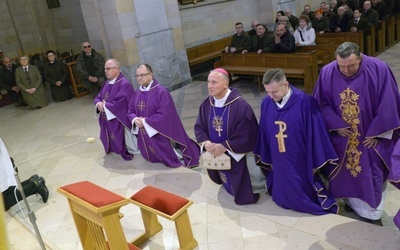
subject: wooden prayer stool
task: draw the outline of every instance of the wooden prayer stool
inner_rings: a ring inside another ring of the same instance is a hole
[[[192,201],[176,195],[151,186],[146,186],[131,197],[131,202],[140,207],[142,218],[144,224],[145,232],[134,240],[131,243],[137,246],[141,245],[151,237],[163,229],[162,225],[158,221],[157,215],[161,216],[175,222],[176,229],[179,241],[180,249],[188,250],[189,249],[194,249],[199,243],[194,239],[190,222],[187,210],[193,203]]]
[[[135,246],[127,242],[120,222],[119,220],[121,216],[119,212],[120,207],[129,204],[129,200],[123,197],[94,184],[88,181],[82,181],[58,188],[58,192],[67,197],[83,249],[98,250],[140,249]]]

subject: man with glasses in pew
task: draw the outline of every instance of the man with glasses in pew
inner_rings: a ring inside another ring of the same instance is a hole
[[[96,97],[100,90],[105,80],[105,76],[104,67],[105,62],[103,56],[92,48],[90,42],[86,41],[82,43],[82,53],[78,56],[76,68],[78,72],[82,79],[82,82],[86,89],[90,90],[93,97]]]

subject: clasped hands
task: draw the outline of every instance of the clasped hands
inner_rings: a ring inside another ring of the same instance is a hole
[[[142,117],[139,117],[135,118],[134,122],[135,124],[138,128],[142,128],[144,127],[143,122],[144,118]]]
[[[210,153],[217,157],[225,153],[226,151],[226,149],[222,144],[218,143],[213,143],[210,141],[206,141],[204,144],[205,149]]]
[[[375,137],[376,138],[366,138],[362,143],[366,148],[375,147],[376,147],[379,141],[379,138]],[[341,129],[337,130],[337,132],[340,136],[345,137],[351,137],[354,132],[349,128],[343,128],[345,129]]]
[[[32,95],[33,94],[35,93],[37,89],[34,87],[32,88],[26,89],[25,92],[27,92],[27,93]]]
[[[100,112],[104,112],[104,108],[106,104],[106,102],[104,99],[102,102],[98,102],[97,108]]]
[[[98,80],[98,78],[93,76],[89,76],[88,80],[92,82],[92,83],[96,83]]]

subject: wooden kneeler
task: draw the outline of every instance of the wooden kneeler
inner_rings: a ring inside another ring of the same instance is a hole
[[[129,204],[129,200],[123,197],[109,191],[88,181],[79,182],[58,188],[58,192],[67,197],[69,204],[83,249],[96,250],[107,250],[140,249],[135,246],[127,242],[120,222],[119,209],[124,205]]]
[[[179,249],[194,249],[199,243],[194,239],[192,230],[187,210],[193,203],[192,201],[176,195],[151,186],[146,186],[131,197],[131,202],[140,207],[142,218],[144,224],[145,232],[134,240],[131,243],[137,246],[141,245],[158,232],[162,230],[162,226],[158,220],[157,215],[161,216],[175,222],[176,229],[180,247]]]

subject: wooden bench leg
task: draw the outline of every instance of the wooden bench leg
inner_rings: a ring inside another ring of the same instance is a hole
[[[136,246],[140,246],[141,245],[151,237],[163,229],[162,225],[159,222],[156,214],[146,210],[142,208],[140,208],[143,222],[144,224],[145,232],[134,240],[131,243]]]
[[[127,249],[126,239],[121,225],[119,219],[119,215],[116,210],[116,212],[105,216],[102,219],[104,225],[104,229],[108,242],[110,249]]]
[[[194,249],[197,245],[198,247],[198,242],[194,239],[192,230],[187,210],[180,215],[180,216],[175,219],[175,224],[179,241],[180,247],[180,249],[185,250]]]
[[[84,249],[93,249],[106,250],[108,249],[108,245],[103,233],[103,228],[90,221],[87,221],[89,229],[90,228],[91,228],[90,233],[91,238],[90,242],[93,243],[93,248],[92,248],[86,244],[84,245]]]

